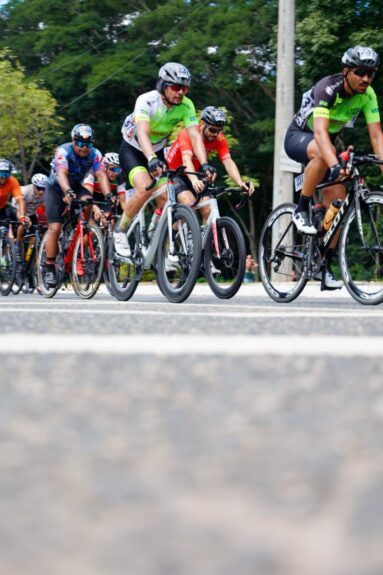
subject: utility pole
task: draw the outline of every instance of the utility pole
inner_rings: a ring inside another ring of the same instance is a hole
[[[295,4],[295,0],[279,0],[278,18],[277,71],[276,104],[274,158],[273,199],[273,209],[282,203],[292,201],[293,197],[293,172],[300,171],[300,165],[288,159],[284,151],[283,142],[286,130],[292,119],[294,111],[294,49],[295,45],[294,38]]]

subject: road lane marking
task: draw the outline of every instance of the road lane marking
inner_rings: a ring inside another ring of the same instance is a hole
[[[289,308],[281,307],[278,312],[274,308],[269,311],[262,307],[253,310],[252,312],[232,311],[198,311],[192,310],[188,311],[180,310],[172,307],[172,315],[182,317],[209,317],[239,319],[247,318],[251,319],[274,318],[284,319],[293,318],[331,318],[335,319],[350,318],[379,318],[383,317],[383,311],[372,310],[368,309],[354,310],[326,310],[300,309],[293,311]],[[87,308],[81,309],[68,309],[68,307],[60,307],[53,305],[42,309],[30,307],[19,308],[15,307],[0,308],[0,317],[8,313],[44,314],[87,315],[93,315],[98,316],[103,315],[160,316],[169,317],[169,310],[134,310],[129,308],[119,309],[91,309]],[[257,309],[263,310],[258,312]]]
[[[81,354],[85,353],[115,355],[152,355],[163,356],[194,355],[254,356],[272,355],[277,356],[300,356],[368,357],[382,357],[383,337],[325,336],[209,336],[176,334],[170,335],[65,335],[14,333],[0,336],[0,355],[25,354],[29,353],[41,355],[48,354]]]

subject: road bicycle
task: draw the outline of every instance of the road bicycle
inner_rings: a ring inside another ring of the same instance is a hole
[[[221,299],[228,299],[234,296],[242,284],[245,272],[246,258],[246,247],[242,231],[236,221],[228,216],[220,217],[217,197],[226,193],[244,193],[240,188],[226,188],[213,185],[207,185],[204,190],[197,194],[196,201],[192,207],[197,210],[209,205],[210,211],[206,225],[201,227],[202,241],[202,271],[213,293]],[[236,208],[240,209],[248,196],[244,196]]]
[[[300,234],[291,220],[297,205],[291,203],[284,203],[272,212],[265,223],[261,234],[259,250],[259,265],[260,277],[264,287],[269,296],[278,303],[288,303],[295,299],[303,290],[308,280],[312,279],[323,270],[330,245],[335,235],[341,230],[339,245],[339,265],[342,278],[349,293],[358,302],[365,305],[375,305],[383,302],[383,192],[369,189],[358,168],[368,164],[383,165],[383,160],[372,154],[357,155],[351,147],[340,155],[349,175],[343,181],[346,187],[347,194],[330,227],[322,237]],[[296,178],[296,192],[302,187],[302,175]],[[325,182],[317,186],[317,190],[340,182]]]
[[[94,223],[85,219],[83,208],[94,203],[93,199],[79,200],[73,199],[71,203],[70,218],[63,224],[61,233],[58,242],[58,250],[56,258],[56,271],[57,281],[55,286],[46,285],[45,278],[47,269],[46,258],[46,245],[48,237],[48,231],[44,236],[41,242],[37,260],[37,276],[39,289],[44,297],[50,298],[54,296],[60,288],[65,280],[70,278],[71,283],[75,293],[85,300],[94,296],[100,284],[105,266],[105,245],[103,235],[99,227]]]
[[[201,237],[198,222],[195,214],[189,206],[181,205],[176,202],[173,179],[178,175],[188,173],[183,167],[174,170],[167,168],[163,174],[166,178],[166,185],[156,190],[146,202],[131,223],[127,233],[131,253],[130,257],[124,257],[116,253],[113,237],[108,238],[108,275],[113,294],[117,299],[125,301],[133,296],[145,269],[154,269],[158,285],[161,291],[170,302],[179,303],[185,300],[190,294],[194,286],[199,273],[201,258]],[[145,215],[148,204],[167,190],[168,199],[156,226],[152,233],[148,234]],[[154,188],[158,184],[158,180],[154,180],[147,190]]]
[[[25,293],[33,293],[34,289],[37,288],[36,261],[38,250],[43,236],[46,230],[46,226],[38,223],[26,228],[21,248],[21,262],[16,256],[16,268],[15,279],[11,290],[14,295],[16,295],[22,291]]]
[[[0,221],[0,293],[4,296],[8,295],[11,291],[15,279],[16,271],[16,253],[15,240],[10,235],[10,226],[18,224],[20,222],[7,219]]]

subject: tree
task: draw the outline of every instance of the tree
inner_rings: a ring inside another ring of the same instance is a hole
[[[14,60],[10,51],[4,50],[0,54],[0,145],[1,155],[12,160],[19,169],[25,184],[29,181],[41,153],[48,150],[57,136],[60,120],[55,113],[57,103],[49,91],[33,82],[26,79],[23,68]]]

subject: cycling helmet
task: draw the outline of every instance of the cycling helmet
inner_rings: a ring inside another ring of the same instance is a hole
[[[204,121],[213,126],[224,127],[227,121],[226,114],[224,110],[216,108],[212,106],[208,106],[202,111],[201,118]]]
[[[157,90],[162,93],[165,87],[170,84],[179,84],[185,86],[190,86],[191,82],[191,75],[189,70],[184,66],[178,63],[170,62],[164,65],[160,68],[159,73],[157,85]]]
[[[4,158],[0,158],[0,172],[7,173],[7,176],[5,177],[10,177],[12,170],[13,167],[10,161]]]
[[[36,186],[42,188],[46,188],[46,187],[48,183],[48,177],[45,175],[41,173],[37,173],[33,175],[31,179],[31,183]]]
[[[92,143],[94,140],[94,131],[89,125],[85,124],[78,124],[73,127],[71,132],[71,136],[73,140],[77,141],[81,141],[87,143]]]
[[[106,152],[102,160],[104,165],[112,165],[119,166],[120,164],[119,159],[119,155],[116,153],[112,152],[108,152],[107,154]]]
[[[372,48],[368,47],[358,46],[354,46],[356,47],[349,48],[344,54],[342,58],[342,62],[345,67],[352,68],[360,67],[367,68],[376,68],[380,65],[380,60],[378,54]]]

